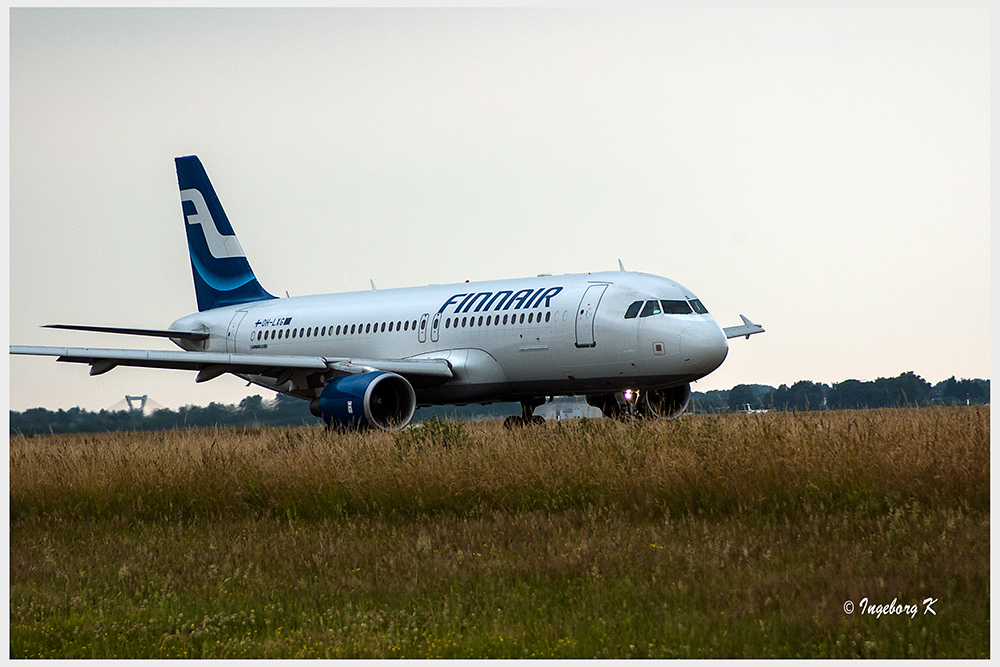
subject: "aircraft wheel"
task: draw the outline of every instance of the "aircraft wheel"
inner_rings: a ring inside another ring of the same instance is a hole
[[[525,425],[523,417],[514,415],[507,417],[504,421],[504,428],[509,429],[519,428]]]

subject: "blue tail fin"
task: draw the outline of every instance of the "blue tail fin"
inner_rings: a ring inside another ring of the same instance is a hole
[[[197,156],[175,157],[176,167],[199,311],[239,304],[276,298],[263,289],[257,280],[249,264],[203,166]]]

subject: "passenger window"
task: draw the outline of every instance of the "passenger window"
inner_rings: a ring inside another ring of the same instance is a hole
[[[640,315],[640,317],[644,318],[650,316],[661,314],[661,309],[658,301],[654,300],[651,300],[646,302]]]
[[[697,299],[691,301],[691,305],[695,313],[700,314],[707,314],[708,312],[701,302]]]
[[[661,300],[661,304],[664,314],[690,314],[692,311],[690,306],[686,301],[674,300]]]
[[[635,318],[638,314],[643,305],[643,301],[634,301],[628,308],[624,316],[625,319],[630,319]]]

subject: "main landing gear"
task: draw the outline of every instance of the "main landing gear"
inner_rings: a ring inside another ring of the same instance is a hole
[[[505,419],[504,423],[504,427],[508,429],[530,425],[545,424],[545,418],[532,414],[536,408],[544,403],[544,398],[533,397],[533,398],[521,401],[522,411],[522,416],[510,416]]]

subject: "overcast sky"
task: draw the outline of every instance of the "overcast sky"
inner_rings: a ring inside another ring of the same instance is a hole
[[[12,9],[10,13],[10,343],[172,349],[166,341],[38,329],[49,322],[159,328],[196,309],[173,158],[187,153],[201,156],[259,280],[271,293],[297,295],[389,287],[617,269],[617,265],[674,279],[697,293],[722,326],[740,325],[740,312],[766,326],[763,335],[733,341],[725,364],[693,390],[728,389],[739,383],[869,380],[912,370],[929,381],[990,375],[990,17],[988,9],[777,9],[155,10]],[[21,357],[10,359],[10,409],[84,407],[96,411],[141,393],[170,408],[274,394],[229,376],[197,385],[192,372],[121,369],[91,379],[87,366]]]

